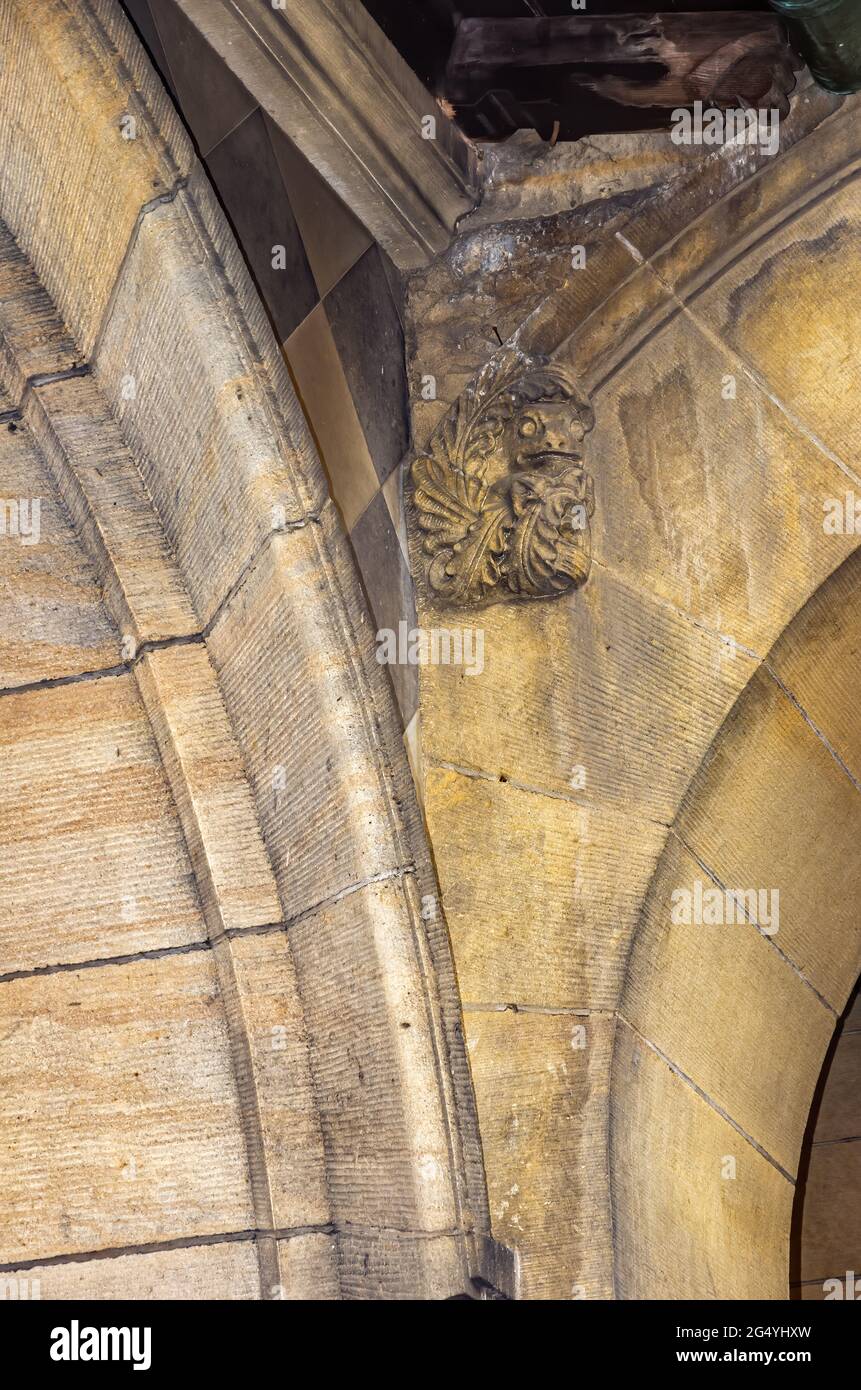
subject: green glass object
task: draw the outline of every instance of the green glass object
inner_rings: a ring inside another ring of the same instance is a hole
[[[861,89],[861,0],[770,0],[772,7],[782,15],[787,25],[792,43],[805,59],[815,80],[822,86],[837,93],[847,93]]]

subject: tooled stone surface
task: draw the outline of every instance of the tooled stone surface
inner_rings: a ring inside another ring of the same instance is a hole
[[[0,787],[24,859],[37,840],[60,871],[48,889],[31,870],[24,883],[68,920],[62,943],[50,930],[7,998],[0,989],[0,1012],[29,1020],[21,1054],[0,1057],[4,1077],[33,1080],[27,1049],[36,1040],[41,1080],[23,1108],[20,1087],[5,1085],[0,1120],[16,1176],[9,1220],[0,1215],[0,1261],[83,1257],[76,1266],[91,1292],[111,1284],[106,1251],[254,1230],[260,1297],[312,1289],[316,1296],[448,1296],[480,1274],[501,1289],[500,1265],[514,1282],[516,1264],[490,1241],[486,1186],[460,1007],[444,916],[423,922],[422,897],[440,897],[412,793],[387,677],[374,659],[360,583],[285,366],[232,234],[198,165],[170,175],[171,199],[154,198],[153,181],[173,157],[162,149],[157,84],[116,0],[12,0],[1,6],[0,213],[19,243],[25,281],[10,320],[26,352],[6,381],[7,355],[0,342],[0,396],[18,408],[10,383],[29,384],[21,422],[1,436],[26,473],[13,495],[33,496],[32,467],[67,469],[82,546],[92,547],[91,574],[64,553],[47,574],[40,546],[0,546],[0,569],[24,554],[48,609],[60,605],[81,630],[70,656],[27,606],[39,664],[1,702],[15,749],[32,746],[55,784],[22,824],[21,777]],[[257,778],[252,754],[267,759],[268,692],[277,703],[272,717],[295,761],[313,825],[331,813],[342,830],[340,859],[323,833],[295,861],[316,864],[307,936],[285,953],[280,898],[254,917],[270,930],[229,940],[216,921],[212,952],[150,957],[150,946],[204,942],[199,902],[208,894],[207,832],[229,826],[236,852],[221,862],[245,899],[247,838],[257,820],[271,866],[300,821],[271,795],[271,765]],[[156,165],[138,162],[96,221],[86,217],[123,110],[145,113]],[[50,227],[33,222],[33,199],[50,171],[33,118],[35,92],[51,107],[57,151],[78,150],[77,178],[50,200]],[[182,488],[211,501],[225,464],[253,490],[234,545],[217,541],[217,508],[184,507]],[[115,938],[133,936],[106,955],[82,939],[100,926],[75,892],[84,800],[89,806],[99,883],[88,892]],[[177,1296],[255,1291],[246,1269],[226,1261],[172,1280]],[[123,921],[129,856],[141,860],[141,813],[160,853],[143,857],[158,882],[130,883],[145,924]],[[326,689],[336,718],[286,717],[278,702],[294,687]],[[50,1096],[94,1095],[98,1119],[57,1134]],[[130,332],[141,416],[122,415],[115,370],[131,353],[122,332]],[[115,675],[118,639],[142,610],[148,621],[127,631],[153,648]],[[135,682],[146,666],[156,682],[149,710],[163,721],[165,771]],[[98,580],[123,620],[93,630],[77,609],[99,609]],[[70,1011],[67,985],[85,950],[89,997]],[[356,889],[330,910],[318,878],[331,872]],[[253,826],[237,825],[237,780],[251,781]],[[310,1268],[294,1253],[305,1229],[325,1229]],[[71,345],[58,368],[59,317],[49,290],[62,295]],[[44,380],[69,369],[94,345],[91,376]],[[270,632],[288,625],[295,682]],[[273,500],[297,523],[288,535],[272,535]],[[140,1153],[138,1182],[117,1181],[118,1164]],[[108,220],[113,229],[96,275],[91,251]],[[177,1178],[178,1205],[158,1200],[163,1173]],[[342,948],[321,950],[318,907]],[[220,622],[209,627],[187,592],[200,593]],[[312,617],[312,597],[321,606],[307,643],[295,621]],[[101,698],[115,713],[93,725],[90,706]],[[196,1046],[183,1046],[183,1018],[201,1035]],[[289,1033],[287,1051],[256,1044]],[[66,739],[56,733],[57,708],[68,713]],[[189,666],[213,659],[203,683]],[[92,1067],[111,1051],[113,1068]],[[54,531],[65,516],[58,495]]]
[[[486,365],[433,435],[426,451],[412,463],[413,499],[427,562],[426,579],[433,596],[455,605],[474,605],[505,600],[552,597],[578,588],[587,580],[591,561],[590,520],[594,510],[593,480],[583,466],[583,441],[595,422],[591,405],[571,375],[547,359],[509,348]]]

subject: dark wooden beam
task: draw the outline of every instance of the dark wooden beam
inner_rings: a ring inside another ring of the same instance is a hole
[[[588,102],[596,97],[620,107],[664,112],[699,101],[717,106],[776,106],[784,110],[800,60],[792,52],[779,17],[767,13],[729,11],[704,13],[665,13],[510,19],[464,19],[458,27],[446,72],[445,95],[456,108],[488,113],[490,122],[508,117],[515,126],[534,108],[545,121],[552,110],[562,125],[580,120],[589,126]],[[653,124],[663,123],[657,113]]]

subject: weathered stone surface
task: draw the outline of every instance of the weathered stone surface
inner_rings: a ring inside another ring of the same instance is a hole
[[[253,1241],[245,1240],[139,1253],[131,1253],[95,1260],[44,1265],[13,1272],[6,1277],[21,1281],[38,1281],[38,1291],[41,1300],[137,1300],[141,1301],[204,1300],[248,1300],[261,1298],[258,1264]],[[32,1285],[26,1282],[23,1287],[29,1291]]]
[[[17,0],[5,7],[0,23],[2,133],[0,137],[0,201],[3,217],[63,315],[85,355],[90,353],[142,205],[169,193],[191,165],[191,145],[168,98],[139,49],[118,6],[99,0],[80,4]],[[126,55],[124,62],[117,53],[118,42]]]
[[[663,281],[671,293],[675,283],[671,267],[679,246],[685,275],[708,281],[750,243],[770,232],[798,197],[803,201],[823,170],[829,173],[851,159],[858,98],[842,99],[817,87],[807,75],[803,75],[793,96],[789,117],[780,122],[781,157],[778,161],[754,145],[734,143],[716,146],[702,162],[694,162],[686,177],[666,183],[653,196],[609,222],[588,256],[585,268],[568,277],[557,294],[548,295],[518,331],[518,341],[530,351],[553,351],[581,327],[602,319],[618,289],[625,295],[624,278],[613,270],[623,247],[631,270],[630,246],[641,256],[669,269]]]
[[[607,299],[632,273],[631,255],[616,235],[632,238],[644,258],[661,252],[668,242],[685,237],[704,248],[699,263],[731,258],[738,223],[768,201],[768,185],[777,185],[776,204],[810,179],[803,149],[787,174],[788,157],[776,163],[749,145],[673,149],[675,177],[658,177],[653,162],[631,157],[631,150],[640,151],[643,136],[599,137],[531,152],[523,135],[489,151],[489,187],[480,208],[461,224],[463,234],[427,271],[412,275],[409,285],[409,355],[413,380],[413,422],[417,444],[423,445],[432,426],[493,352],[513,335],[526,351],[553,352],[574,328],[587,323],[600,331]],[[790,117],[781,123],[781,150],[790,152],[841,104],[803,76],[794,95]],[[832,122],[823,130],[810,163],[818,168],[838,165],[847,145],[832,159],[828,143],[841,140]],[[627,326],[617,318],[616,354],[623,357],[633,345],[632,326],[642,315],[642,292],[639,307],[630,300],[633,317]],[[430,404],[420,397],[423,375],[436,377],[438,399]],[[586,264],[575,270],[571,263],[574,247],[583,247]],[[653,284],[657,304],[670,305]],[[844,126],[851,129],[851,101]],[[759,168],[768,176],[753,180]],[[604,328],[608,349],[614,344]]]
[[[0,866],[0,973],[116,956],[197,942],[207,935],[179,822],[145,712],[130,674],[0,697],[0,744],[3,756],[2,839],[7,849]]]
[[[673,218],[675,199],[649,207],[645,217],[639,219],[633,239],[661,279],[680,298],[691,299],[729,270],[732,279],[734,262],[757,246],[762,247],[773,233],[840,182],[857,157],[857,120],[859,105],[856,95],[840,100],[816,86],[805,72],[793,97],[790,117],[780,122],[780,158],[758,156],[752,147],[718,148],[710,161],[712,178],[735,160],[755,176],[728,181],[724,172],[720,197],[710,196],[705,216]],[[711,178],[700,187],[708,189]]]
[[[458,1194],[453,1187],[447,1157],[450,1138],[439,1085],[432,1071],[433,1050],[439,1044],[426,1013],[416,947],[401,929],[405,916],[419,930],[417,906],[396,878],[351,892],[332,905],[306,915],[291,924],[288,935],[305,1010],[313,1076],[326,1153],[328,1186],[335,1222],[411,1233],[448,1232],[459,1227]],[[422,1076],[424,1085],[404,1088],[400,1078]]]
[[[657,863],[665,832],[660,826],[643,823],[635,840],[630,839],[631,819],[572,789],[568,797],[552,797],[486,777],[472,777],[431,765],[425,774],[428,821],[464,1002],[612,1009],[616,1004],[628,947],[646,888]],[[567,893],[559,886],[568,882],[574,864],[574,878]]]
[[[726,640],[725,660],[731,662],[736,643],[763,657],[786,624],[811,593],[859,543],[855,535],[832,536],[824,534],[822,498],[841,492],[847,480],[835,463],[793,426],[729,353],[714,346],[687,318],[677,318],[626,365],[596,397],[596,427],[590,439],[589,456],[596,476],[597,502],[593,546],[594,559],[632,587],[648,587],[661,602],[674,605]]]
[[[416,443],[425,446],[431,424],[454,402],[472,378],[498,348],[511,337],[544,296],[563,285],[571,273],[572,245],[584,241],[583,221],[572,213],[556,218],[500,225],[458,238],[447,254],[426,271],[413,275],[408,282],[409,363]],[[422,378],[429,374],[435,378],[436,399],[432,405],[422,400]],[[592,231],[586,255],[603,234]]]
[[[201,619],[206,623],[272,532],[302,521],[320,509],[325,495],[323,475],[284,364],[267,369],[280,356],[259,304],[252,318],[245,312],[252,285],[236,248],[211,206],[212,195],[199,174],[172,202],[152,209],[143,219],[119,280],[115,300],[95,357],[96,380],[114,406]]]
[[[500,604],[469,620],[484,631],[484,670],[480,676],[466,677],[462,666],[427,666],[421,669],[422,723],[426,759],[501,775],[541,791],[571,796],[572,781],[584,783],[585,800],[598,800],[636,819],[670,822],[696,764],[755,666],[743,650],[728,656],[725,643],[690,620],[597,567],[586,586],[574,597],[523,609]],[[427,628],[452,626],[452,612],[424,605],[420,619]]]
[[[588,390],[598,392],[657,333],[676,317],[679,307],[668,289],[643,261],[634,243],[626,236],[623,242],[617,241],[610,258],[616,265],[616,285],[596,311],[586,316],[583,322],[563,326],[573,329],[557,349],[559,357],[582,379]]]
[[[856,909],[861,869],[856,849],[861,831],[859,792],[823,742],[767,673],[757,672],[689,791],[676,827],[681,838],[724,886],[780,890],[780,927],[775,942],[791,964],[830,1005],[837,1019],[861,971],[861,936]],[[822,929],[824,904],[829,929]]]
[[[781,682],[856,781],[861,783],[861,722],[857,714],[857,693],[861,686],[861,553],[856,551],[811,598],[768,655],[768,665],[777,680]]]
[[[431,959],[415,897],[398,885],[399,876],[416,872],[404,818],[414,824],[405,778],[386,763],[395,725],[384,674],[373,658],[368,630],[358,660],[339,648],[302,597],[312,592],[334,603],[327,561],[345,578],[346,555],[329,507],[322,520],[272,541],[215,624],[208,642],[247,763],[268,848],[291,925],[288,930],[307,1022],[313,1076],[326,1150],[327,1181],[336,1220],[410,1230],[452,1229],[458,1222],[446,1155],[450,1140],[430,1059],[438,1041],[421,1006]],[[364,722],[374,699],[386,724],[376,724],[377,786],[365,780]],[[426,1079],[407,1113],[397,1077],[416,1074],[424,1068]],[[349,892],[376,877],[394,878],[391,886]],[[311,910],[329,899],[334,905],[321,914]],[[314,710],[307,704],[316,688]]]
[[[287,935],[282,931],[235,937],[229,944],[243,1024],[247,1036],[253,1069],[254,1101],[262,1136],[274,1228],[280,1230],[327,1224],[330,1218],[321,1129],[310,1073],[308,1038]]]
[[[26,902],[11,939],[17,953],[0,990],[17,1051],[9,1047],[9,1233],[0,1258],[13,1262],[253,1232],[262,1296],[334,1295],[384,1247],[377,1284],[399,1294],[459,1291],[488,1232],[480,1149],[442,914],[421,916],[436,892],[385,674],[375,660],[360,584],[331,506],[309,432],[238,247],[114,0],[28,8],[16,2],[2,21],[0,210],[58,311],[17,262],[5,323],[10,344],[0,386],[3,410],[24,387],[23,407],[92,560],[119,632],[103,619],[117,655],[134,673],[29,693],[34,731],[14,752],[48,759],[47,802],[58,823],[34,872],[53,875],[44,928],[34,935]],[[287,862],[274,853],[274,878],[260,839],[278,847],[271,809],[246,793],[243,762],[256,778],[270,755],[253,722],[267,711],[258,676],[278,696],[288,675],[296,708],[286,741],[277,725],[287,706],[273,703],[271,737],[308,799],[289,805],[291,832],[301,839],[303,899],[282,890]],[[233,631],[219,653],[217,629],[210,648],[226,674],[231,644],[242,652],[220,694],[201,639],[288,546],[299,566],[273,565],[256,647]],[[65,372],[70,341],[93,358],[94,378],[34,383],[34,368]],[[15,833],[44,831],[44,809],[16,806]],[[264,927],[291,910],[298,989],[285,936]],[[350,1225],[338,1274],[331,1216]],[[269,631],[295,636],[300,648],[289,662]],[[116,751],[133,753],[131,781],[114,774]],[[30,678],[74,674],[50,657]],[[21,801],[35,790],[30,768],[12,781]],[[327,829],[347,822],[336,858],[325,841]],[[308,1230],[307,1262],[285,1231]],[[117,924],[111,913],[119,885],[130,885]],[[9,719],[23,710],[9,694],[0,704]],[[47,104],[61,129],[37,124]],[[155,740],[134,689],[144,690]],[[146,910],[144,930],[122,918]],[[202,947],[204,914],[214,940]],[[57,880],[57,859],[75,871]]]
[[[351,594],[349,614],[362,654],[345,649],[338,626],[321,627],[316,604],[333,614],[339,595],[331,580],[330,565],[345,578],[349,555],[331,503],[319,521],[273,539],[250,574],[218,618],[207,641],[252,782],[263,829],[287,915],[293,917],[355,885],[405,867],[413,860],[402,818],[410,813],[406,783],[399,806],[394,799],[400,789],[393,776],[391,751],[397,742],[395,716],[382,668],[374,660],[370,623],[362,633],[362,612]],[[377,771],[372,781],[365,776],[370,718]]]
[[[850,473],[835,479],[835,490],[859,480],[855,363],[861,350],[861,331],[856,313],[848,312],[846,268],[857,260],[861,243],[861,205],[857,183],[845,181],[842,169],[830,194],[780,229],[699,297],[693,309],[787,405],[796,419],[836,453]],[[780,293],[785,286],[791,286],[791,294]]]
[[[724,932],[739,933],[739,927],[673,926],[661,942],[653,909],[647,918],[644,937],[635,939],[623,1009],[709,1102],[793,1174],[813,1085],[837,1014],[856,979],[860,963],[857,925],[848,906],[857,898],[857,857],[849,846],[857,841],[857,792],[845,770],[763,667],[750,683],[690,787],[675,830],[698,854],[679,874],[663,866],[651,890],[654,909],[674,886],[689,886],[692,871],[732,888],[780,890],[780,927],[771,945],[738,938],[730,951]],[[683,1228],[650,1226],[632,1202],[614,1206],[619,1261],[630,1270],[635,1246],[643,1263],[689,1265]],[[620,1143],[632,1154],[650,1140],[656,1112],[632,1098],[637,1084],[617,1058],[613,1079],[611,1172],[622,1182],[615,1153]],[[806,682],[810,668],[839,656],[840,641],[830,650],[825,634],[842,632],[838,606],[810,644],[795,639],[793,623],[780,643],[795,654],[797,679]],[[756,1237],[769,1260],[787,1261],[789,1216],[778,1218],[766,1202]],[[719,1219],[714,1237],[732,1245],[729,1216]],[[707,1135],[699,1129],[689,1142],[703,1162]],[[668,1190],[677,1182],[670,1159],[659,1154]],[[736,1000],[732,1023],[711,1001]],[[741,1262],[734,1275],[736,1297],[747,1278]],[[816,987],[832,1004],[830,1016],[815,998]],[[671,936],[684,950],[669,954]],[[802,634],[808,614],[797,619]]]
[[[249,787],[223,705],[216,678],[203,642],[146,652],[135,668],[135,674],[179,813],[211,932],[265,925],[280,921],[281,910],[274,879],[264,848]]]
[[[474,681],[450,666],[423,671],[425,798],[444,883],[441,908],[361,595],[298,405],[240,256],[198,168],[176,192],[186,147],[113,2],[12,4],[0,22],[5,67],[0,83],[0,207],[85,352],[95,347],[96,383],[32,387],[26,415],[94,562],[87,581],[107,637],[74,619],[69,653],[56,620],[46,650],[20,622],[12,678],[36,681],[80,672],[78,648],[206,633],[207,643],[147,653],[135,669],[160,740],[167,780],[129,676],[0,698],[0,716],[28,721],[12,765],[12,845],[27,842],[27,898],[9,929],[16,969],[62,968],[0,983],[8,1040],[9,1260],[257,1230],[236,1261],[236,1288],[251,1288],[246,1256],[254,1248],[263,1295],[444,1296],[463,1291],[489,1221],[443,910],[449,908],[467,1003],[531,1005],[531,1011],[467,1010],[496,1232],[520,1248],[525,1297],[611,1295],[610,1172],[619,1292],[623,1296],[784,1296],[791,1167],[831,1014],[847,996],[861,963],[850,904],[857,899],[853,626],[842,611],[852,538],[821,531],[822,491],[854,473],[851,371],[828,358],[832,339],[851,361],[854,326],[820,332],[824,314],[853,316],[838,274],[854,251],[855,190],[825,185],[854,168],[850,104],[805,150],[790,116],[784,155],[771,166],[745,149],[705,158],[700,182],[607,208],[470,236],[416,288],[430,331],[413,364],[437,377],[441,399],[422,405],[417,437],[509,333],[575,367],[597,392],[603,444],[594,573],[577,599],[485,615],[486,671]],[[651,913],[635,928],[661,842],[684,799],[678,833],[730,883],[781,888],[778,944],[745,932],[741,951],[691,936],[670,956]],[[9,410],[41,361],[67,362],[70,341],[18,264],[1,328],[13,348],[0,372],[0,410]],[[64,966],[109,953],[201,945],[201,899],[216,947],[77,972]],[[630,938],[635,938],[625,1009],[667,1054],[675,1071],[621,1022],[611,1089],[613,1016]],[[774,650],[772,666],[792,698],[763,670],[724,722],[766,651],[824,580],[820,596]],[[127,876],[147,903],[145,929],[110,914]],[[98,1264],[157,1257],[176,1290],[185,1278],[163,1250],[83,1264],[97,1288]],[[791,355],[793,266],[801,287],[800,363]],[[132,746],[134,775],[108,773],[108,757]],[[744,1023],[729,1041],[722,993],[731,994]],[[808,127],[838,103],[808,92]],[[143,129],[123,143],[117,124],[130,105]],[[745,379],[733,402],[719,395],[726,367]],[[422,625],[449,624],[420,591]],[[286,916],[288,932],[260,931],[271,911]],[[702,211],[760,168],[713,216]],[[589,253],[582,277],[569,260],[581,240]],[[120,630],[101,613],[94,574]],[[100,388],[129,449],[98,405]],[[298,1225],[308,1246],[276,1238]],[[180,1191],[159,1200],[167,1171]]]
[[[794,1297],[857,1301],[860,1292],[856,1275],[861,1238],[858,1215],[861,1195],[861,1034],[858,1004],[861,993],[856,990],[854,1006],[848,1008],[837,1030],[824,1065],[806,1135],[795,1208],[792,1271]]]
[[[225,1024],[210,954],[198,952],[9,982],[0,987],[0,1029],[7,1040],[0,1054],[4,1161],[4,1197],[0,1259],[3,1263],[207,1234],[247,1230],[254,1224]]]
[[[784,1297],[792,1187],[775,1164],[794,1172],[812,1090],[835,1019],[861,967],[850,904],[858,898],[851,841],[857,840],[856,789],[810,721],[854,769],[854,621],[833,608],[838,590],[849,604],[855,535],[823,530],[823,500],[849,484],[840,447],[802,412],[774,381],[703,309],[748,281],[747,263],[785,248],[807,200],[821,202],[857,162],[856,100],[840,105],[803,84],[772,164],[752,149],[720,150],[653,196],[584,215],[483,226],[483,210],[430,273],[413,278],[410,298],[415,437],[421,450],[451,403],[511,333],[522,350],[552,353],[592,396],[597,418],[587,457],[596,482],[592,572],[578,595],[521,613],[504,605],[480,613],[485,667],[480,677],[444,663],[421,669],[419,772],[461,986],[468,1004],[566,1003],[614,1010],[633,939],[627,1001],[636,997],[636,1022],[703,1093],[675,1074],[642,1107],[616,1077],[612,1096],[625,1156],[615,1224],[621,1296]],[[740,946],[696,926],[672,954],[652,915],[675,884],[649,884],[660,847],[682,804],[679,833],[729,887],[779,889],[781,917],[776,945],[751,930]],[[805,263],[807,319],[805,381],[828,370],[827,321],[836,308],[837,266],[850,264],[852,241],[846,229],[834,235],[833,277],[825,267],[825,313],[816,302],[816,261]],[[771,280],[750,280],[750,309],[776,361],[792,353],[793,284],[775,253]],[[742,1198],[709,1200],[684,1170],[707,1164],[722,1132],[742,1143],[759,1176]],[[537,1279],[574,1271],[602,1235],[594,1212],[557,1252],[540,1247],[537,1222],[506,1234]],[[509,1159],[499,1088],[491,1065],[477,1083],[494,1230],[502,1230],[493,1185]],[[764,668],[748,694],[741,694],[778,639],[773,670],[793,661],[793,683],[809,689],[823,724],[795,707]],[[430,597],[415,547],[419,622],[426,628],[452,627],[458,615]],[[842,365],[835,385],[849,446],[848,378]],[[841,204],[828,215],[852,221],[855,195],[848,185]],[[763,688],[779,702],[760,720],[752,713]],[[436,377],[438,400],[419,401],[420,380]],[[820,586],[805,629],[792,621]],[[736,999],[739,1025],[728,1024],[722,1000]],[[573,244],[585,247],[585,268],[571,270]],[[546,155],[535,181],[552,178],[554,154]],[[669,1142],[675,1125],[682,1133],[683,1159]],[[759,1286],[748,1267],[761,1249]],[[691,816],[707,833],[686,837]],[[654,1169],[640,1195],[642,1162]],[[597,1138],[583,1162],[600,1162]],[[578,832],[588,815],[594,843]],[[529,199],[530,173],[516,191]]]
[[[369,1300],[444,1300],[471,1291],[466,1263],[461,1245],[451,1236],[412,1237],[393,1231],[362,1237],[347,1235],[340,1239],[342,1296],[350,1299]]]
[[[88,375],[52,381],[56,375],[77,368],[80,355],[46,293],[6,229],[0,227],[0,269],[4,291],[0,337],[4,375],[46,465],[46,471],[102,583],[108,608],[122,635],[125,658],[141,643],[194,632],[200,627],[137,469],[104,401]]]
[[[0,423],[0,577],[0,689],[115,666],[120,658],[120,638],[102,601],[97,575],[81,546],[29,430],[19,422]]]
[[[748,921],[715,923],[672,921],[678,890],[694,893],[698,881],[706,892],[715,886],[702,866],[671,837],[650,888],[642,920],[632,947],[619,1016],[708,1097],[709,1101],[794,1178],[800,1145],[819,1071],[819,1062],[830,1041],[836,1019],[780,953],[783,927],[769,940]],[[714,998],[726,1001],[743,998],[743,1007],[721,1012],[710,1007]],[[748,880],[730,880],[726,887],[747,889]],[[784,1018],[793,1017],[792,1029],[782,1028]]]
[[[476,204],[476,150],[411,69],[358,0],[324,0],[313,7],[298,5],[259,8],[252,19],[231,8],[213,11],[209,0],[183,0],[182,10],[269,115],[313,164],[325,171],[326,180],[401,268],[421,265],[445,244],[457,217]],[[426,140],[424,122],[433,113],[435,138]]]
[[[520,1296],[524,1298],[592,1299],[612,1296],[612,1261],[605,1131],[608,1077],[614,1023],[608,1015],[479,1010],[467,1013],[465,1020],[485,1152],[492,1222],[496,1235],[520,1252]]]
[[[458,231],[462,234],[512,218],[520,220],[532,217],[546,219],[576,210],[603,220],[613,199],[625,194],[633,211],[653,198],[659,189],[677,183],[712,153],[709,147],[674,145],[667,130],[600,134],[550,146],[535,130],[524,130],[499,143],[488,142],[482,147],[484,191],[479,207],[459,220]]]
[[[789,1232],[793,1185],[706,1101],[620,1019],[617,1030],[611,1098],[611,1148],[617,1297],[628,1299],[786,1299]],[[732,1171],[726,1160],[735,1159],[735,1178],[722,1176]]]
[[[54,483],[101,580],[105,602],[124,639],[124,658],[129,659],[143,643],[193,634],[201,627],[139,472],[99,392],[90,378],[73,378],[40,386],[28,396],[24,417],[42,451]]]
[[[40,282],[6,226],[0,221],[0,383],[9,407],[20,407],[27,381],[32,377],[70,370],[81,364],[81,353],[58,317],[54,307]]]
[[[280,1272],[280,1280],[277,1288],[268,1291],[269,1296],[276,1301],[334,1301],[345,1296],[342,1291],[335,1260],[336,1242],[332,1235],[315,1233],[295,1236],[277,1243]],[[267,1290],[263,1289],[263,1298],[267,1296]]]

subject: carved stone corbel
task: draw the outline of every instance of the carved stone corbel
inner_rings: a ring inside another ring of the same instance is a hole
[[[411,466],[417,523],[423,535],[422,551],[428,558],[426,580],[433,597],[460,606],[557,596],[580,587],[588,577],[591,562],[590,519],[594,511],[593,481],[583,465],[583,443],[595,423],[591,403],[570,374],[547,358],[527,356],[517,349],[507,349],[484,368],[432,436],[427,451]]]

